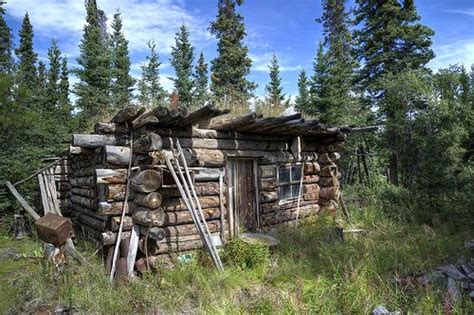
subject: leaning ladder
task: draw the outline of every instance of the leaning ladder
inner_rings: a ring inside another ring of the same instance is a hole
[[[176,140],[176,150],[171,142],[171,146],[172,154],[165,153],[164,156],[166,164],[177,186],[183,200],[192,217],[193,221],[200,236],[204,246],[209,253],[217,269],[221,271],[223,270],[223,265],[218,252],[212,240],[210,232],[198,197],[192,180],[190,174],[183,151],[178,140]],[[181,168],[181,162],[183,165]]]

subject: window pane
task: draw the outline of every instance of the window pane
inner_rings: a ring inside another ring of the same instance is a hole
[[[302,166],[300,165],[293,165],[292,167],[291,176],[291,180],[294,181],[298,181],[298,183],[300,179]]]
[[[280,185],[279,192],[279,199],[282,200],[286,199],[291,198],[292,194],[291,187],[290,185]]]
[[[292,186],[291,184],[292,196],[293,197],[298,197],[299,195],[299,189],[300,185],[298,184],[293,184]]]
[[[279,181],[280,183],[289,182],[290,180],[290,168],[286,167],[280,167],[279,174]]]

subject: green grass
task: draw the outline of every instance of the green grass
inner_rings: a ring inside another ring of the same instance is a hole
[[[426,273],[445,263],[455,263],[460,256],[470,257],[463,247],[465,241],[474,238],[474,231],[467,226],[463,229],[440,225],[433,230],[425,226],[389,219],[376,209],[359,210],[351,209],[354,216],[351,226],[339,219],[337,223],[350,227],[365,228],[369,235],[349,235],[343,243],[329,244],[324,242],[324,226],[334,225],[334,219],[322,217],[315,222],[300,229],[285,232],[277,235],[281,243],[267,262],[248,268],[227,264],[225,272],[218,274],[210,267],[203,267],[197,259],[190,263],[181,265],[173,270],[167,270],[115,287],[109,285],[101,264],[96,258],[90,258],[91,265],[82,267],[72,262],[60,273],[38,259],[2,259],[0,263],[0,313],[29,311],[23,307],[29,300],[36,299],[47,305],[71,305],[82,311],[98,313],[140,313],[158,311],[175,312],[234,313],[343,313],[368,314],[378,305],[384,305],[390,310],[424,314],[441,313],[447,292],[437,287],[403,287],[393,282],[394,276]],[[14,241],[2,236],[0,243],[1,248],[12,248],[17,251],[29,255],[40,247],[32,240]],[[465,298],[454,306],[453,313],[458,314],[474,313],[474,303]],[[93,249],[82,245],[85,256],[91,257]]]

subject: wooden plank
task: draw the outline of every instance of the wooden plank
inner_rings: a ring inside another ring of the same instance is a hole
[[[132,277],[138,248],[140,231],[140,227],[138,225],[134,225],[132,229],[130,240],[130,244],[128,253],[127,258],[127,274]]]
[[[43,208],[44,214],[51,212],[48,201],[46,193],[46,188],[44,184],[43,175],[44,174],[40,173],[36,176],[38,176],[38,180],[40,189],[40,193],[42,201]]]

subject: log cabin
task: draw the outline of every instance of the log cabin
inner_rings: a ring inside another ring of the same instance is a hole
[[[90,134],[74,134],[69,151],[67,185],[69,189],[68,197],[61,202],[78,230],[105,248],[110,248],[109,257],[117,237],[126,195],[128,207],[124,217],[122,239],[127,240],[134,225],[139,227],[140,234],[137,267],[147,254],[148,264],[158,261],[166,261],[182,252],[198,249],[203,246],[192,217],[163,159],[165,153],[172,151],[173,142],[180,142],[205,217],[216,244],[222,244],[244,232],[265,232],[295,226],[297,221],[312,220],[322,211],[335,212],[340,197],[338,162],[346,135],[351,129],[347,127],[331,127],[314,120],[303,119],[300,113],[279,117],[264,118],[253,112],[240,117],[229,117],[228,112],[209,105],[192,112],[187,109],[169,109],[162,107],[147,109],[131,106],[118,112],[111,122],[96,123],[94,132]],[[129,178],[129,194],[126,193]]]

